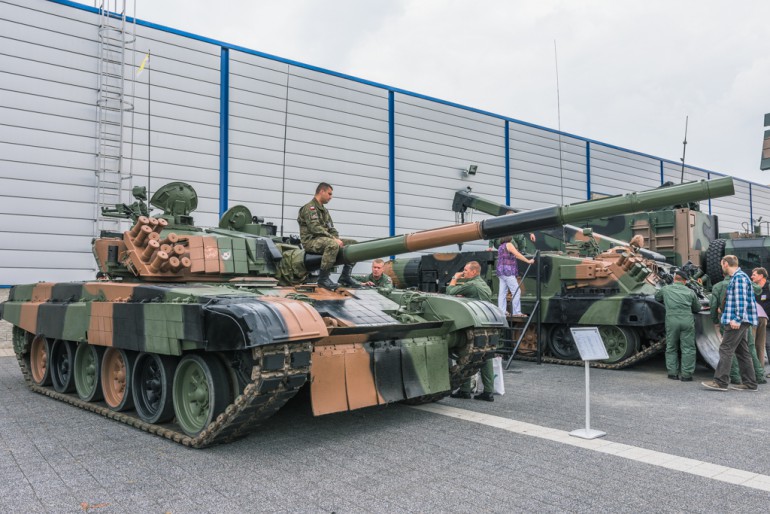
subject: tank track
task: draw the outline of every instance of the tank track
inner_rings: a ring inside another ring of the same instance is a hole
[[[467,380],[473,377],[481,368],[486,360],[493,357],[496,350],[495,335],[499,335],[499,330],[481,329],[468,329],[465,334],[466,340],[464,345],[450,356],[455,362],[450,368],[450,390],[409,399],[401,402],[410,405],[417,405],[434,402],[446,397],[459,387]],[[479,336],[484,343],[483,346],[477,346],[475,342]]]
[[[644,350],[633,355],[627,359],[613,363],[606,363],[599,361],[591,361],[589,365],[593,368],[604,369],[623,369],[646,359],[664,350],[666,345],[665,338],[654,342]],[[585,365],[584,361],[580,360],[569,360],[543,356],[540,362],[564,365],[581,366]],[[534,362],[538,361],[536,356],[522,355],[517,353],[513,359]]]
[[[26,363],[24,356],[29,350],[30,339],[22,336],[24,340],[22,344],[15,344],[16,356],[26,383],[30,390],[159,436],[191,448],[202,448],[239,439],[255,431],[263,421],[270,417],[298,392],[309,376],[309,363],[299,367],[292,367],[291,353],[312,351],[311,342],[269,345],[263,346],[252,350],[254,361],[260,363],[265,356],[284,354],[284,365],[282,369],[262,373],[259,364],[253,365],[250,381],[230,405],[207,427],[195,437],[190,437],[172,424],[157,425],[143,421],[133,414],[114,411],[99,403],[86,402],[73,393],[59,393],[48,387],[39,386],[32,381],[31,372]]]

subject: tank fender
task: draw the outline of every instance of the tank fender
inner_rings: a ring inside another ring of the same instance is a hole
[[[442,296],[432,296],[425,296],[424,317],[429,320],[442,319],[450,319],[453,323],[452,330],[459,330],[467,328],[505,328],[507,324],[504,314],[498,307],[489,302],[460,297]],[[442,313],[440,318],[434,313]]]
[[[210,351],[236,350],[290,341],[314,339],[328,336],[328,331],[322,318],[310,305],[300,301],[276,297],[264,297],[259,299],[251,298],[221,299],[203,306],[206,341],[206,349]]]

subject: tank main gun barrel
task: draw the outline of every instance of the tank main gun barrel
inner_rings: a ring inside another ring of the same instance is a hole
[[[519,210],[504,204],[497,203],[473,194],[469,191],[460,190],[455,193],[452,208],[454,212],[464,213],[470,208],[490,215],[497,216],[520,212]],[[555,232],[563,230],[568,239],[580,240],[584,229],[574,225],[566,224],[559,228],[552,228],[542,233],[560,239]],[[627,246],[629,242],[610,237],[593,231],[592,236],[604,250],[619,246]],[[665,255],[640,247],[637,251],[646,258],[661,262],[666,260]]]
[[[457,225],[386,238],[367,241],[344,247],[338,255],[337,264],[351,263],[411,252],[431,249],[447,245],[458,244],[484,239],[492,239],[509,235],[551,228],[590,219],[654,209],[684,202],[705,200],[734,194],[734,184],[731,176],[716,179],[687,183],[664,188],[632,193],[561,206],[555,206],[505,215],[476,222]]]

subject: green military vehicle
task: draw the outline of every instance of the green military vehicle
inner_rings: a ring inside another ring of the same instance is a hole
[[[424,403],[441,399],[474,374],[495,349],[507,320],[491,303],[464,298],[397,289],[385,295],[374,289],[329,291],[304,283],[310,272],[320,267],[321,256],[306,253],[301,247],[275,235],[275,226],[261,222],[243,205],[229,210],[216,228],[197,228],[191,215],[197,204],[197,196],[189,185],[175,181],[158,190],[149,202],[164,213],[151,218],[141,200],[115,209],[113,215],[129,217],[134,225],[122,233],[104,233],[92,242],[99,273],[95,281],[68,283],[39,283],[13,286],[8,301],[0,306],[0,316],[13,325],[13,347],[27,386],[33,391],[197,449],[238,439],[252,432],[308,383],[313,414],[320,415],[395,402]],[[338,265],[560,225],[606,213],[612,214],[671,203],[669,192],[650,191],[496,218],[359,243],[340,251]],[[732,182],[716,181],[685,185],[670,194],[696,200],[729,193]]]
[[[672,279],[673,266],[667,263],[663,255],[644,249],[634,248],[622,241],[573,226],[536,232],[536,245],[540,252],[540,320],[543,324],[546,361],[562,363],[581,362],[569,328],[581,326],[598,326],[610,358],[597,366],[616,368],[628,366],[657,352],[665,346],[664,307],[653,298],[658,288]],[[496,252],[467,252],[398,260],[392,264],[393,274],[402,285],[416,286],[415,277],[420,277],[423,284],[428,284],[435,274],[426,275],[424,269],[440,268],[445,276],[449,276],[470,260],[481,258],[489,271],[486,276],[495,290],[497,285],[493,274]],[[460,191],[455,195],[454,210],[461,213],[470,208],[492,215],[499,215],[512,211],[510,207],[482,199],[466,191]],[[530,272],[521,284],[523,313],[532,314],[536,303],[538,286],[536,275]],[[698,315],[698,343],[709,357],[716,340],[712,325]],[[536,349],[537,339],[531,330],[523,340],[519,355],[533,353]],[[700,287],[693,282],[693,286],[706,306],[707,301]],[[510,320],[515,329],[524,323],[519,317]],[[650,220],[648,213],[626,215]],[[731,186],[725,189],[725,195],[732,192]],[[728,177],[724,184],[733,184]],[[609,219],[621,217],[604,216]]]

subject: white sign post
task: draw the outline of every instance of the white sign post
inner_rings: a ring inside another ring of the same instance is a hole
[[[569,432],[571,436],[579,437],[585,439],[594,439],[606,435],[605,432],[590,429],[590,378],[589,371],[590,367],[589,362],[593,360],[601,360],[609,358],[607,351],[597,327],[580,327],[576,328],[569,328],[576,344],[581,357],[585,362],[586,411],[586,425],[585,429],[579,429]]]

